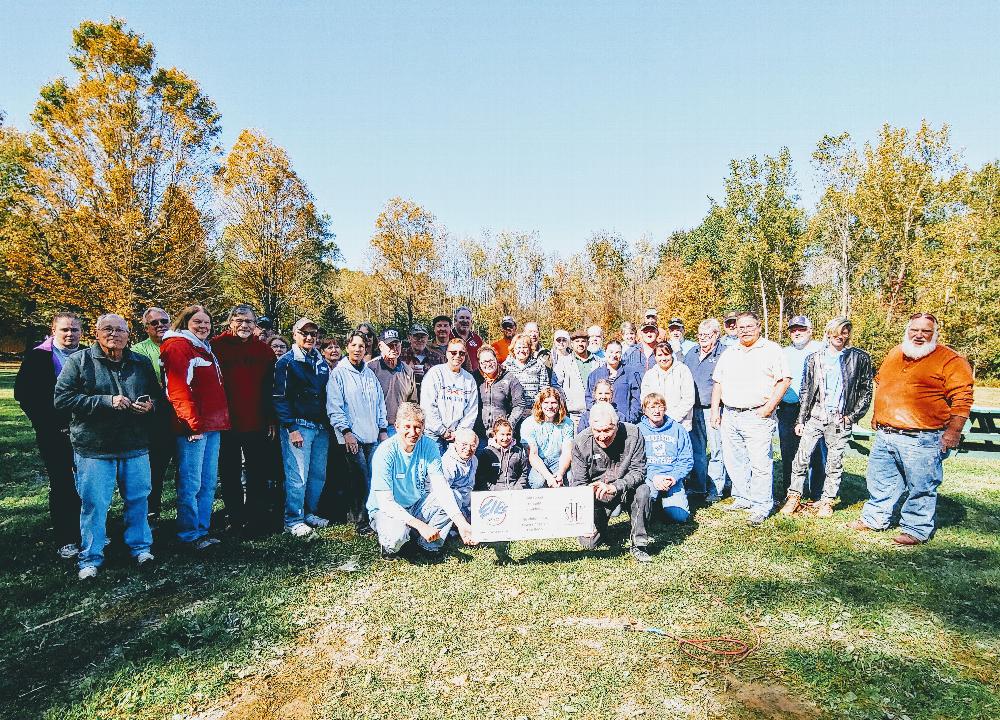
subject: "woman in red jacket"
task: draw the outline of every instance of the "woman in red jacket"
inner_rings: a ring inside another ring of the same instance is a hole
[[[211,318],[201,305],[187,306],[177,315],[161,344],[160,355],[166,392],[174,412],[174,429],[177,435],[178,480],[177,485],[177,523],[178,539],[197,550],[203,550],[220,542],[208,534],[217,481],[220,432],[230,428],[228,405],[218,362],[208,342],[211,331]]]

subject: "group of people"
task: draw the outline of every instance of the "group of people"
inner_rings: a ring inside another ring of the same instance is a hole
[[[853,530],[884,530],[904,493],[896,544],[915,546],[933,535],[937,488],[943,479],[941,460],[958,445],[972,402],[973,372],[964,357],[939,343],[935,316],[918,312],[908,320],[903,337],[875,373],[870,355],[851,345],[852,324],[846,317],[833,318],[817,340],[808,316],[791,317],[787,347],[762,337],[759,317],[748,311],[702,320],[692,341],[679,317],[661,326],[654,308],[606,343],[602,327],[554,331],[552,348],[543,346],[538,325],[503,317],[500,338],[489,344],[476,330],[468,306],[409,328],[405,342],[399,330],[363,324],[343,338],[324,337],[318,324],[306,317],[293,323],[290,340],[271,332],[248,304],[230,310],[224,331],[213,335],[213,318],[203,306],[191,304],[172,318],[163,308],[149,308],[140,319],[146,338],[131,345],[129,321],[112,313],[96,318],[94,345],[82,346],[82,319],[69,311],[55,315],[48,339],[26,354],[15,382],[15,396],[30,420],[50,482],[50,509],[60,556],[77,559],[80,579],[93,578],[104,561],[107,516],[116,484],[124,503],[124,541],[138,566],[149,562],[168,467],[176,462],[177,539],[197,553],[217,544],[220,528],[252,534],[269,532],[278,517],[285,531],[299,538],[340,519],[354,523],[359,535],[376,534],[384,558],[439,551],[451,534],[472,545],[471,492],[585,485],[593,488],[595,533],[579,540],[588,549],[607,541],[608,520],[619,511],[629,513],[632,557],[648,563],[649,521],[687,522],[694,504],[711,505],[730,494],[728,510],[746,511],[749,526],[762,525],[775,510],[775,488],[785,496],[778,513],[794,514],[811,498],[818,517],[833,516],[852,427],[874,406],[875,439],[866,471],[869,497]],[[783,474],[772,478],[772,437],[778,432]],[[212,515],[219,482],[225,513]],[[506,544],[496,544],[498,559],[509,560]]]

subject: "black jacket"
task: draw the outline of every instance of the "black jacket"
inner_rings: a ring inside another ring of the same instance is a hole
[[[840,358],[843,381],[843,416],[848,423],[854,424],[863,417],[871,404],[873,393],[873,366],[870,356],[862,350],[852,347],[847,347]],[[801,387],[799,392],[800,404],[798,423],[803,425],[809,419],[813,410],[821,400],[825,380],[822,364],[825,348],[808,356],[806,360]]]
[[[51,347],[51,339],[25,353],[24,357],[16,376],[14,386],[14,397],[36,430],[65,430],[69,427],[70,412],[55,410],[53,395],[57,377]]]
[[[598,481],[615,485],[620,493],[632,491],[644,482],[646,470],[645,443],[638,426],[628,423],[619,423],[616,437],[607,449],[601,448],[595,441],[590,428],[576,435],[573,445],[573,453],[569,486],[589,485]]]
[[[527,404],[521,384],[515,375],[504,368],[500,368],[497,378],[488,385],[483,375],[477,371],[474,375],[478,389],[479,410],[474,430],[482,438],[498,418],[506,418],[511,422],[516,436],[521,422],[530,412],[530,408]]]
[[[133,401],[143,395],[149,395],[155,407],[164,402],[163,392],[149,359],[126,349],[117,368],[96,344],[73,355],[66,363],[56,383],[54,394],[55,408],[71,412],[70,435],[74,451],[84,456],[127,454],[147,449],[149,445],[149,430],[155,416],[153,412],[141,415],[125,410],[114,409],[110,403],[115,395],[123,395]]]
[[[514,442],[508,449],[500,449],[489,443],[479,454],[475,483],[475,490],[510,490],[528,488],[528,481],[529,465],[527,452],[521,444]]]

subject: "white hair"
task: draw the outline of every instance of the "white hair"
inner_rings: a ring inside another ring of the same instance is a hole
[[[698,328],[698,332],[713,332],[721,334],[721,327],[719,321],[715,318],[709,318],[700,322]]]
[[[617,425],[619,421],[618,414],[610,402],[595,402],[590,411],[590,426]]]
[[[157,307],[149,307],[143,314],[141,318],[144,325],[149,324],[151,313],[161,313],[166,316],[169,321],[170,317],[169,314],[161,308]]]
[[[477,433],[470,429],[466,428],[462,428],[455,430],[454,435],[456,441],[463,440],[478,444],[479,440]]]
[[[419,404],[411,402],[402,402],[397,409],[395,424],[398,430],[404,421],[413,420],[423,423],[425,422],[425,415],[423,410]]]

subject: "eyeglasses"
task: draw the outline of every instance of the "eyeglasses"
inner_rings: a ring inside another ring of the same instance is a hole
[[[557,338],[555,338],[555,342],[564,343],[569,341],[569,338],[561,337]]]
[[[98,328],[98,332],[102,333],[106,335],[123,334],[128,334],[128,328],[108,327]]]
[[[715,331],[710,333],[698,333],[696,337],[699,339],[708,339],[715,336],[716,335]]]
[[[304,337],[318,337],[319,334],[318,331],[309,331],[299,330],[298,333]]]
[[[169,325],[170,321],[168,320],[170,319],[163,318],[159,319],[151,320],[145,324],[149,326]]]
[[[248,319],[243,319],[234,318],[230,322],[237,325],[254,325],[256,321]]]
[[[459,350],[455,350],[455,351],[450,350],[446,352],[448,355],[455,356],[463,357],[467,355],[466,351]]]

